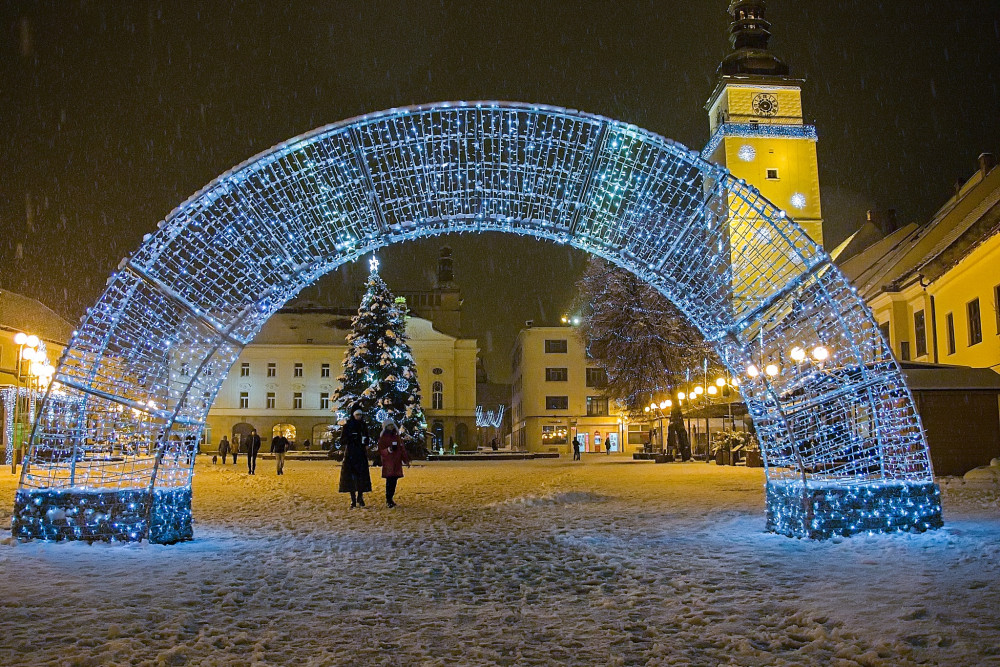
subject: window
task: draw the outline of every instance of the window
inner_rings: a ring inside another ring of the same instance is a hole
[[[587,416],[608,416],[608,398],[596,396],[588,396],[586,400],[587,410]]]
[[[589,387],[601,388],[606,386],[607,382],[607,375],[605,369],[601,368],[586,368],[586,386]]]
[[[567,353],[568,349],[568,344],[566,339],[545,339],[545,353]]]
[[[549,426],[542,426],[542,442],[544,445],[555,444],[566,444],[567,440],[567,429],[562,426],[547,425]]]
[[[185,377],[190,376],[190,369],[189,364],[185,362],[181,364],[180,375]]]
[[[627,440],[629,445],[644,445],[649,439],[648,430],[649,432],[649,425],[642,423],[629,423]]]
[[[546,381],[553,382],[564,382],[568,380],[568,372],[567,368],[546,368]]]
[[[267,377],[276,377],[276,363],[270,361],[267,365]]]
[[[947,340],[948,350],[948,354],[955,354],[956,350],[956,345],[954,321],[953,313],[948,313],[946,316]]]
[[[879,330],[886,344],[891,346],[890,325],[889,321],[879,324]]]
[[[766,180],[779,180],[779,172],[777,168],[768,168],[766,171]]]
[[[902,341],[900,344],[900,359],[904,361],[908,361],[911,359],[910,348],[910,343],[907,341]]]
[[[994,286],[994,309],[996,317],[996,326],[997,334],[1000,335],[1000,285]]]
[[[330,363],[321,363],[321,377],[326,378],[330,377]]]
[[[266,397],[266,409],[275,409],[275,392],[267,392]]]
[[[240,377],[250,377],[250,363],[242,363],[240,371]]]
[[[439,381],[435,381],[432,386],[432,409],[437,410],[443,410],[443,384]]]
[[[568,396],[546,396],[546,410],[568,410]]]
[[[293,409],[302,409],[302,392],[293,392]]]
[[[969,347],[982,342],[982,329],[980,307],[980,303],[978,297],[967,304],[968,329]]]
[[[320,398],[319,405],[320,409],[327,410],[329,409],[329,393],[327,392],[320,393]]]
[[[239,399],[239,405],[240,409],[249,409],[249,397],[248,392],[240,392]]]
[[[924,310],[919,310],[914,313],[914,329],[915,335],[916,357],[921,357],[927,355],[927,346],[926,327],[925,314]]]
[[[295,362],[293,372],[294,377],[303,377],[303,364],[300,362]]]

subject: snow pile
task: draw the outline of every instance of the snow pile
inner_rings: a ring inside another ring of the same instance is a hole
[[[698,463],[657,465],[628,461],[623,457],[584,457],[583,464],[562,460],[427,463],[405,470],[392,511],[385,507],[379,477],[367,508],[351,510],[346,496],[335,493],[338,466],[328,461],[287,461],[282,478],[266,460],[252,478],[239,466],[214,466],[200,459],[194,481],[194,541],[171,546],[16,542],[0,531],[0,665],[320,665],[325,664],[474,665],[982,665],[1000,662],[1000,633],[995,616],[1000,593],[1000,501],[995,493],[955,480],[942,480],[946,527],[929,533],[862,536],[818,542],[765,533],[763,471]],[[0,472],[0,518],[8,526],[17,478]]]

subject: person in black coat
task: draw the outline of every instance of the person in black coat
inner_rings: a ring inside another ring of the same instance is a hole
[[[283,469],[285,458],[285,454],[289,446],[289,442],[283,435],[279,434],[272,439],[270,450],[276,456],[277,475],[283,475]]]
[[[257,455],[261,447],[261,440],[255,429],[252,429],[250,433],[244,438],[243,447],[247,457],[248,467],[249,474],[254,475],[255,471]]]
[[[371,492],[372,488],[367,451],[369,436],[368,430],[363,420],[363,412],[357,408],[342,430],[340,441],[344,456],[341,468],[339,484],[339,492],[350,494],[352,508],[359,506],[364,507],[363,493]]]

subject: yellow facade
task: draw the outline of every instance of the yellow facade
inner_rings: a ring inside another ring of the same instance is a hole
[[[710,160],[727,168],[734,176],[757,188],[763,196],[802,226],[813,240],[822,245],[824,240],[815,129],[803,123],[800,85],[790,78],[785,85],[774,85],[775,78],[724,76],[707,106],[712,133]],[[749,239],[747,230],[734,228],[732,239]],[[744,224],[747,220],[734,216]]]
[[[615,401],[607,398],[592,374],[599,369],[587,357],[585,344],[574,327],[534,327],[521,330],[513,348],[512,365],[513,375],[512,398],[512,447],[517,450],[572,453],[572,440],[577,437],[584,452],[604,452],[608,443],[614,453],[639,451],[649,427],[646,423],[637,429],[617,410]]]
[[[940,277],[930,283],[916,275],[897,291],[884,290],[868,302],[876,319],[889,334],[889,340],[894,354],[902,360],[986,368],[1000,372],[1000,317],[998,313],[1000,294],[1000,234],[995,234],[985,240]],[[971,321],[970,304],[978,300],[978,327]],[[917,320],[922,318],[925,324],[923,338],[918,334]],[[951,332],[949,328],[949,314],[951,318]],[[978,329],[979,336],[972,335]]]
[[[1000,317],[998,313],[1000,294],[1000,234],[996,234],[983,243],[932,285],[931,293],[934,297],[937,316],[936,330],[939,347],[940,360],[944,363],[978,367],[987,367],[1000,372]],[[980,319],[981,342],[971,344],[968,304],[978,298]],[[948,353],[946,322],[948,313],[953,314],[956,353]]]

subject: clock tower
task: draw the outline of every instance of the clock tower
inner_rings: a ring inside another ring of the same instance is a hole
[[[726,167],[734,176],[757,188],[762,195],[800,224],[814,241],[823,245],[823,223],[821,213],[815,127],[804,122],[801,101],[801,86],[805,81],[790,77],[788,66],[768,50],[771,24],[765,19],[766,0],[732,0],[729,7],[731,18],[729,40],[733,50],[724,58],[717,71],[717,84],[705,107],[709,113],[712,137],[702,153],[708,160]],[[740,216],[733,215],[732,225],[753,223]],[[734,237],[745,237],[746,230],[734,230]]]

